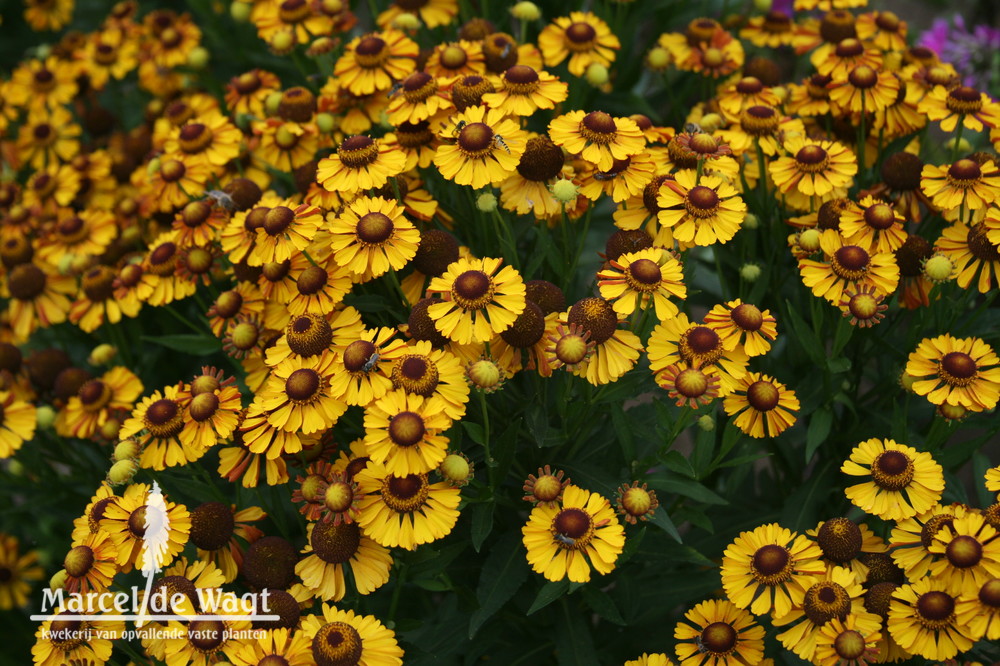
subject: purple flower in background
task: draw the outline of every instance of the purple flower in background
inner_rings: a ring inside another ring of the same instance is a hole
[[[996,73],[999,64],[997,59],[1000,48],[1000,30],[984,25],[977,25],[971,33],[968,29],[962,16],[956,14],[951,20],[938,18],[934,22],[930,30],[924,33],[919,40],[919,44],[936,52],[943,61],[951,63],[963,78],[965,84],[973,86],[982,90],[988,88]]]

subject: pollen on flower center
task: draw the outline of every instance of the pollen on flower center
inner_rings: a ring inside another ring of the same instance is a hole
[[[381,495],[384,502],[390,509],[399,513],[407,513],[412,512],[423,506],[429,494],[429,488],[426,474],[412,474],[404,476],[388,476],[382,482]]]
[[[673,383],[679,393],[688,398],[697,398],[705,394],[709,387],[709,379],[704,373],[697,369],[693,368],[687,368],[678,373]]]
[[[729,653],[735,648],[738,639],[738,635],[736,631],[729,623],[723,622],[714,622],[707,625],[701,632],[701,644],[709,652],[716,655],[724,655]]]
[[[459,46],[451,45],[443,49],[440,56],[440,61],[443,67],[450,69],[458,69],[464,66],[468,60],[468,56],[465,51]]]
[[[317,556],[327,563],[338,564],[348,562],[357,552],[360,544],[361,534],[359,526],[355,523],[342,523],[336,524],[332,521],[320,521],[315,523],[310,539],[310,543]]]
[[[980,601],[987,606],[994,608],[1000,608],[1000,578],[995,578],[986,582],[980,589],[978,596]]]
[[[681,337],[681,356],[687,360],[697,356],[701,357],[710,356],[711,360],[705,358],[705,363],[711,363],[718,359],[722,352],[720,336],[713,330],[705,326],[694,326]]]
[[[581,135],[590,143],[601,145],[611,143],[615,138],[617,131],[617,126],[614,119],[607,113],[600,111],[594,111],[587,114],[580,122],[579,130]]]
[[[537,72],[531,67],[524,65],[516,65],[507,69],[504,75],[505,83],[505,87],[509,90],[518,94],[529,94],[539,87],[539,77]]]
[[[755,579],[759,582],[766,585],[775,585],[789,579],[791,575],[791,555],[786,548],[773,544],[768,544],[758,549],[751,558],[751,571]]]
[[[363,649],[361,636],[355,628],[345,622],[332,622],[321,627],[313,639],[312,646],[312,655],[316,662],[317,666],[356,666],[361,658]]]
[[[958,187],[969,187],[982,176],[982,170],[980,166],[976,161],[969,159],[960,159],[953,163],[949,168],[947,173],[949,182]]]
[[[984,262],[1000,262],[1000,249],[988,240],[987,230],[983,224],[978,224],[970,227],[967,236],[967,242],[970,252],[978,259]]]
[[[795,158],[798,165],[801,170],[812,173],[819,172],[826,168],[829,158],[827,151],[821,147],[816,145],[808,145],[801,148],[796,154]]]
[[[179,135],[179,144],[182,150],[189,153],[195,153],[200,151],[207,147],[212,141],[213,136],[212,130],[202,123],[189,123],[181,128]]]
[[[295,353],[301,356],[313,356],[328,348],[332,341],[332,328],[327,320],[318,314],[304,314],[293,319],[286,330],[286,341],[290,349]]]
[[[844,660],[849,661],[853,661],[858,659],[864,654],[866,647],[865,639],[862,634],[854,630],[846,630],[838,634],[834,641],[834,647],[839,657]]]
[[[409,411],[405,411],[393,416],[390,420],[388,428],[388,434],[393,443],[401,447],[410,447],[420,442],[426,433],[426,427],[423,419],[419,414]]]
[[[379,66],[385,62],[389,56],[389,51],[387,47],[387,43],[381,38],[375,35],[369,35],[362,38],[357,45],[355,51],[355,57],[358,64],[364,68],[374,68]]]
[[[912,481],[915,470],[914,465],[908,456],[898,450],[888,450],[879,454],[872,463],[871,470],[874,483],[885,490],[896,491],[902,490]]]
[[[807,590],[803,603],[803,609],[806,615],[815,625],[820,626],[832,619],[837,618],[843,619],[850,612],[851,606],[850,596],[842,586],[833,582],[826,581],[812,586]]]
[[[946,98],[946,107],[951,111],[963,114],[974,113],[980,111],[982,107],[982,97],[980,91],[974,88],[967,86],[959,86],[950,90]]]
[[[875,229],[882,230],[887,229],[893,225],[895,221],[894,211],[890,205],[883,203],[878,203],[870,206],[863,212],[863,217],[867,225]]]
[[[103,382],[97,379],[93,379],[82,385],[78,392],[78,396],[85,409],[96,411],[104,407],[110,400],[112,393],[111,389]]]
[[[375,161],[378,156],[378,147],[374,140],[369,137],[362,135],[357,135],[346,138],[340,145],[337,154],[343,164],[349,168],[358,169]]]
[[[148,408],[144,416],[144,425],[155,438],[168,438],[178,434],[183,427],[183,418],[179,405],[172,399],[161,399],[152,403]]]
[[[462,273],[455,279],[451,293],[456,303],[465,309],[481,309],[493,299],[494,284],[488,275],[482,271],[476,270],[470,270]]]
[[[831,268],[837,276],[847,280],[858,280],[867,273],[870,257],[867,251],[856,245],[846,245],[835,251],[831,263]]]
[[[940,360],[940,373],[947,383],[951,385],[962,386],[967,385],[973,381],[977,375],[978,367],[975,361],[969,354],[962,352],[949,352]]]
[[[865,65],[860,65],[852,70],[848,75],[848,79],[851,85],[855,87],[864,89],[874,87],[878,82],[878,76],[874,69]]]

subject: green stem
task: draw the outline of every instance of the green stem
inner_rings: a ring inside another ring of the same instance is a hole
[[[866,170],[866,161],[865,157],[866,153],[867,136],[866,129],[866,112],[865,95],[861,96],[861,113],[858,132],[858,171],[859,175]]]
[[[402,589],[405,583],[406,575],[406,564],[400,559],[398,567],[399,572],[397,577],[396,584],[393,591],[388,614],[388,621],[393,623],[396,614]]]
[[[520,270],[519,258],[516,249],[516,241],[512,231],[504,218],[499,212],[499,208],[494,208],[492,213],[495,223],[498,239],[505,247],[505,253],[509,255],[508,261],[517,269]]]
[[[391,266],[387,274],[390,282],[392,284],[395,291],[400,297],[404,308],[409,309],[409,302],[406,297],[405,293],[402,288],[399,280],[394,269]]]
[[[166,311],[196,333],[201,336],[205,331],[194,324],[185,317],[173,309],[172,305],[168,305],[159,309]]]
[[[493,469],[495,465],[491,454],[490,445],[490,423],[488,407],[486,399],[486,392],[478,389],[480,406],[483,416],[483,444],[485,455],[485,461],[487,468],[491,489],[494,489],[494,474]]]
[[[957,160],[960,149],[960,144],[964,128],[964,123],[960,122],[958,125],[956,134],[954,139],[954,143],[952,148],[951,161],[953,163]]]

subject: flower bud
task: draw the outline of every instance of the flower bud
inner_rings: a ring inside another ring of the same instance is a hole
[[[493,212],[497,207],[497,197],[491,192],[487,192],[482,194],[477,198],[476,205],[478,209],[483,212]]]
[[[36,408],[36,416],[37,426],[39,429],[46,430],[52,428],[56,417],[56,412],[50,405],[41,405]]]
[[[210,59],[210,53],[205,47],[197,46],[193,48],[188,56],[187,64],[192,68],[198,70],[203,69],[208,63]]]
[[[107,440],[112,440],[116,439],[121,428],[121,421],[115,418],[109,418],[100,428],[100,433],[103,438]]]
[[[649,67],[654,70],[660,71],[666,69],[669,65],[671,61],[671,56],[668,50],[661,47],[655,47],[648,52],[646,60]]]
[[[138,465],[134,460],[128,459],[119,461],[113,464],[108,473],[107,480],[113,485],[123,485],[129,483],[135,475],[138,470]]]
[[[522,1],[515,4],[510,10],[513,17],[522,21],[538,21],[541,17],[541,10],[535,3],[528,1]]]
[[[422,24],[419,18],[415,14],[405,13],[401,13],[393,20],[392,24],[397,30],[406,31],[415,31],[419,30]]]
[[[590,63],[586,70],[585,77],[589,84],[595,87],[600,87],[609,81],[609,73],[607,67],[599,63]]]
[[[115,462],[137,458],[140,452],[140,446],[134,439],[121,440],[116,446],[113,455]]]
[[[773,0],[753,0],[754,7],[756,11],[763,13],[769,12],[771,9],[773,4]]]
[[[232,3],[230,7],[230,16],[236,21],[241,23],[246,22],[249,20],[252,8],[250,3],[244,2],[240,0]]]
[[[740,269],[740,275],[742,279],[748,282],[755,282],[760,277],[762,270],[759,265],[752,263],[746,263]]]
[[[913,385],[918,379],[909,374],[904,370],[899,377],[899,381],[900,385],[904,390],[908,392],[913,393]]]
[[[948,151],[953,152],[957,152],[960,154],[968,154],[973,149],[970,143],[965,137],[953,137],[945,144]]]
[[[559,201],[563,203],[570,203],[576,199],[578,192],[578,186],[571,181],[566,179],[562,179],[551,185],[551,191],[554,197]]]
[[[265,111],[268,116],[276,116],[282,97],[282,92],[278,91],[274,91],[265,99]]]
[[[317,114],[316,121],[317,126],[320,132],[326,134],[331,132],[337,127],[337,119],[332,115],[326,112]]]
[[[755,214],[751,213],[747,213],[744,219],[742,226],[747,229],[756,229],[760,226],[759,219]]]
[[[924,263],[923,270],[926,277],[935,282],[943,282],[952,279],[955,270],[955,266],[951,259],[945,255],[940,253],[936,253],[927,259]]]
[[[106,344],[101,344],[94,348],[88,358],[88,363],[95,366],[110,363],[115,357],[117,353],[117,349],[112,345],[104,343]]]
[[[721,127],[724,121],[721,115],[714,113],[706,113],[701,117],[699,124],[704,132],[709,133],[713,133]]]
[[[64,588],[68,578],[68,574],[65,569],[61,569],[50,578],[49,584],[49,588],[54,591]]]
[[[712,432],[715,428],[715,422],[711,415],[705,414],[698,418],[697,424],[700,429],[706,432]]]
[[[475,387],[488,392],[495,390],[500,387],[503,377],[498,367],[491,361],[487,359],[483,359],[472,364],[468,370],[468,377]]]
[[[25,469],[22,463],[21,463],[15,458],[7,458],[7,472],[13,476],[18,477],[23,476]]]
[[[444,479],[454,486],[464,486],[473,478],[473,469],[471,464],[467,458],[461,454],[451,453],[445,457],[438,469],[439,472]]]

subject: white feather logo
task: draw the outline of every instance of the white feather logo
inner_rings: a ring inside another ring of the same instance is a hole
[[[143,535],[142,544],[138,559],[141,563],[141,571],[146,578],[145,593],[136,626],[140,627],[144,624],[151,594],[151,589],[155,575],[161,571],[163,563],[167,556],[169,544],[169,527],[170,523],[165,501],[157,482],[154,481],[152,487],[147,495],[145,507],[145,530]]]

